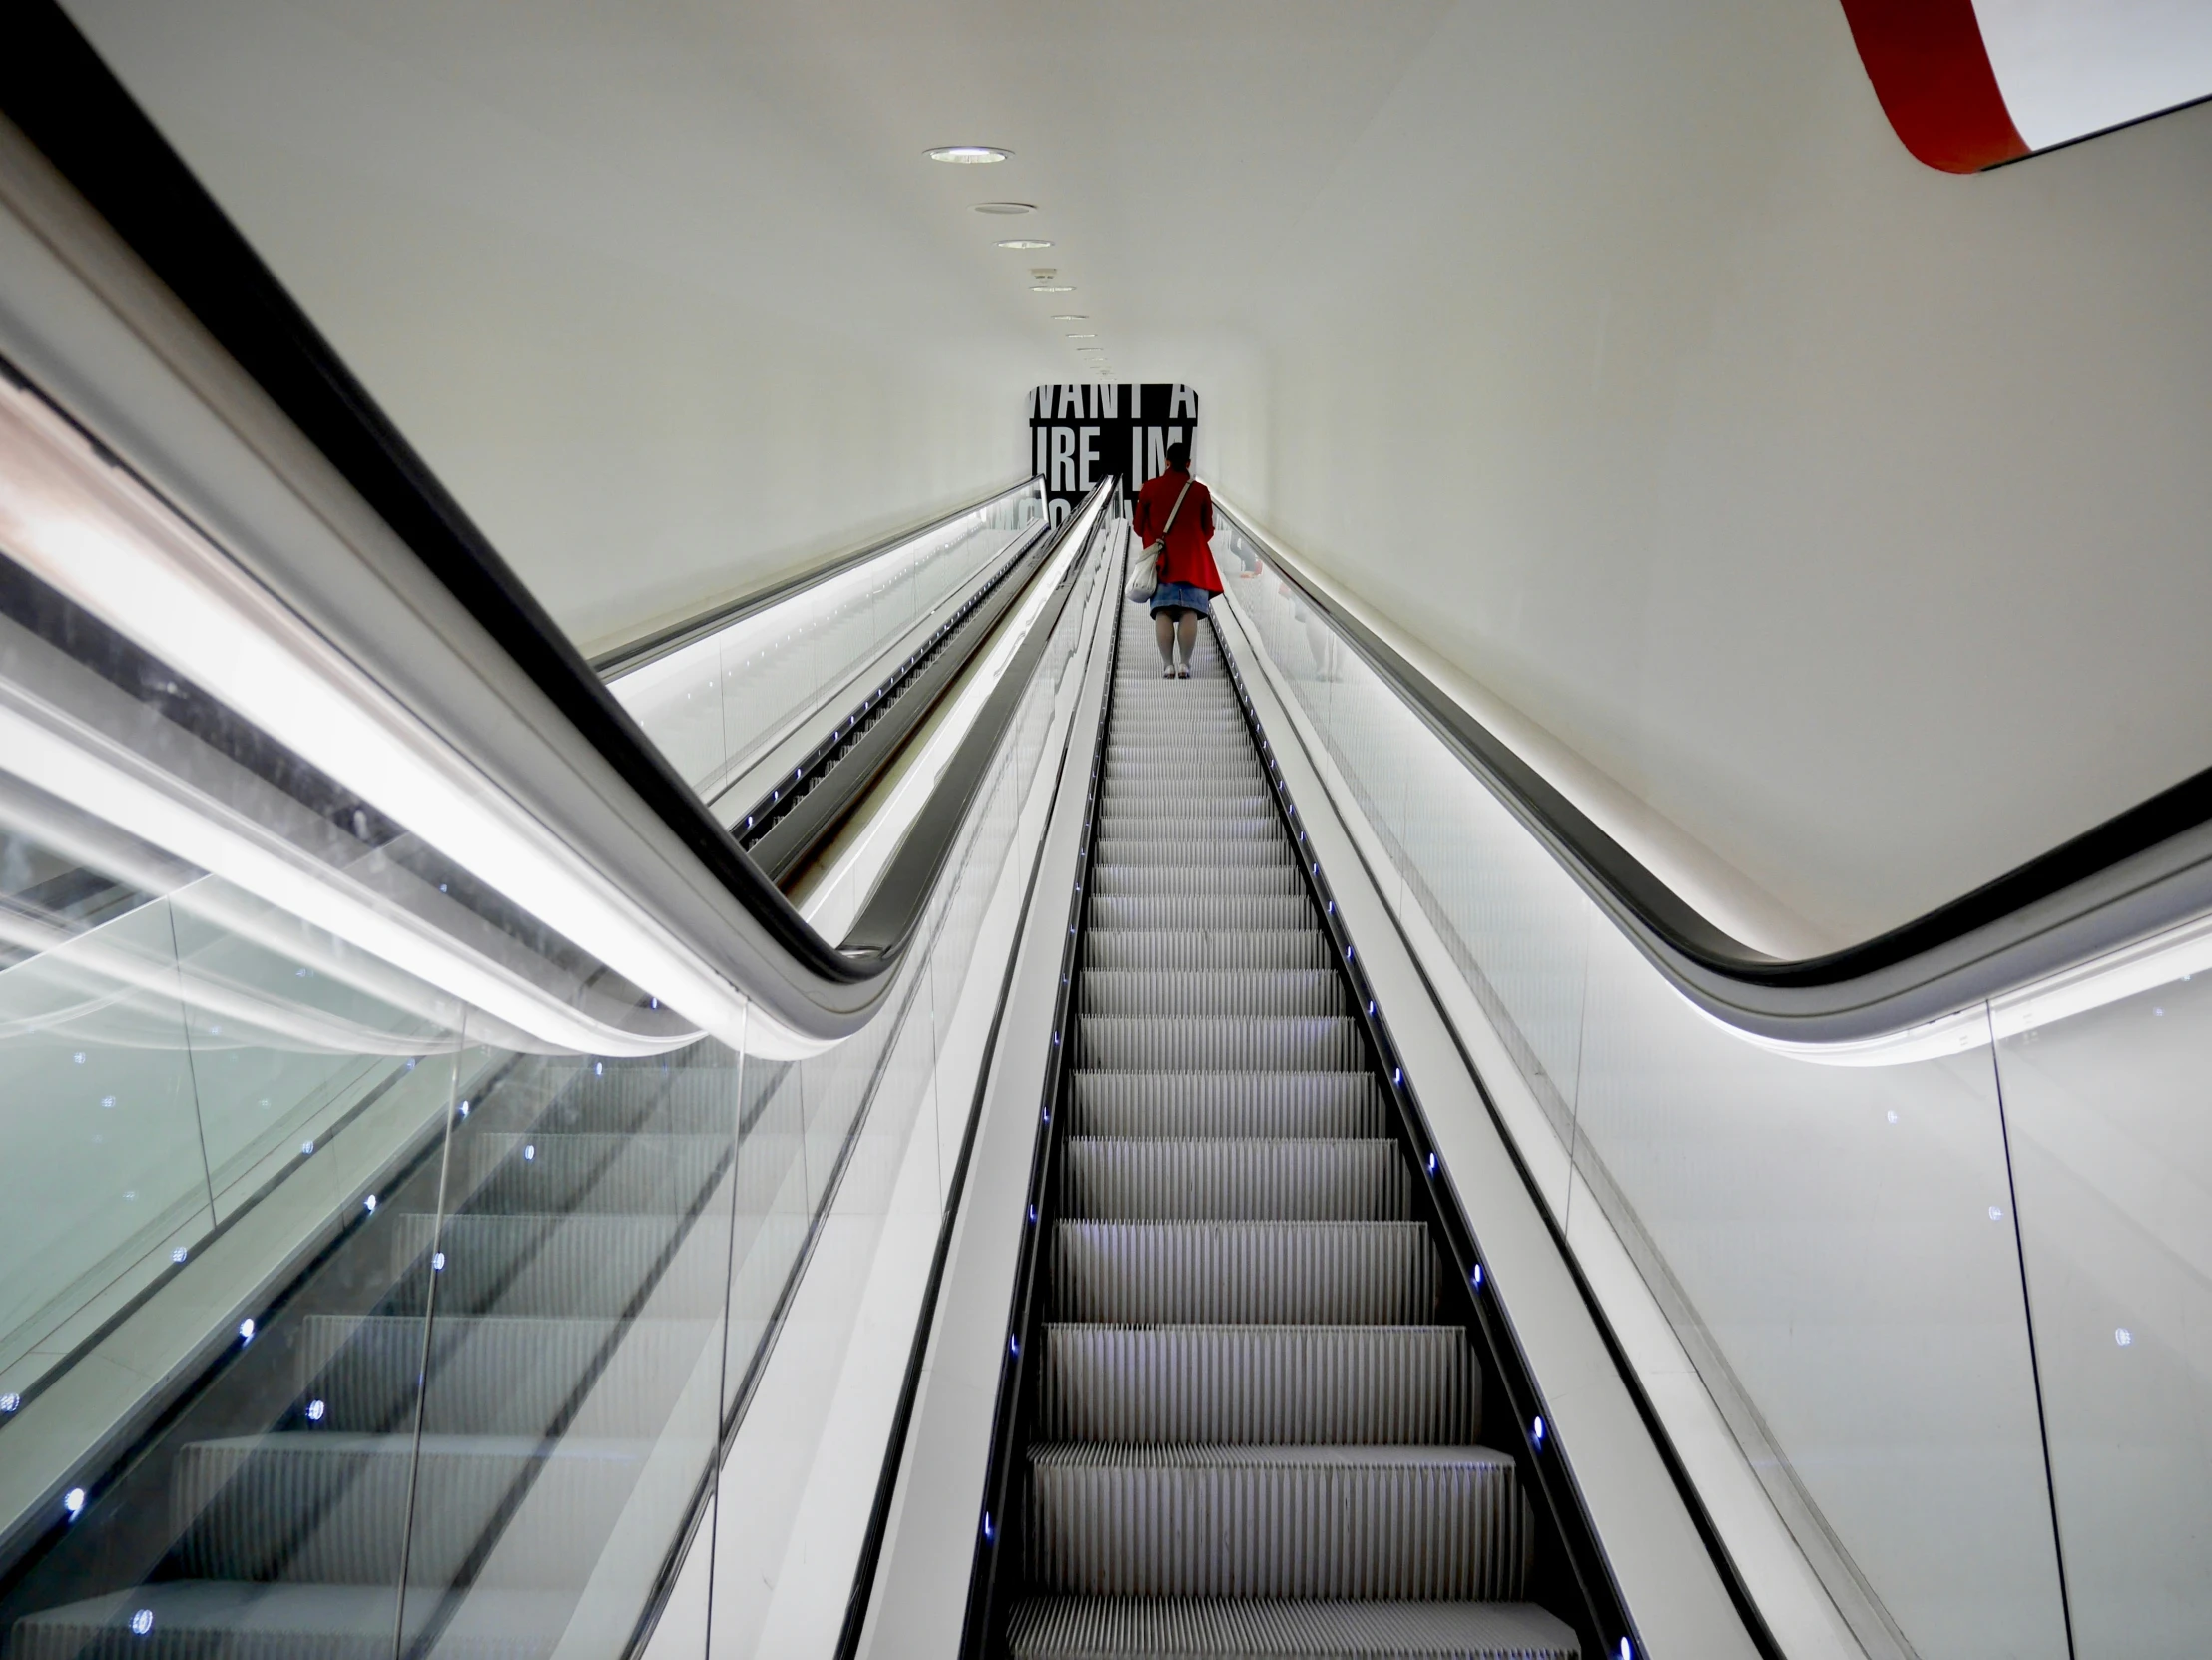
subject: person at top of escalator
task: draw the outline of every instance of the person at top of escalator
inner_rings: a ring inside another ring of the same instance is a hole
[[[1207,487],[1191,476],[1188,444],[1174,443],[1165,450],[1167,470],[1149,481],[1137,495],[1132,514],[1132,529],[1140,548],[1164,539],[1155,592],[1150,603],[1165,678],[1188,678],[1200,615],[1208,615],[1211,596],[1223,592],[1209,545],[1214,528],[1213,502]],[[1181,667],[1175,653],[1180,639]]]

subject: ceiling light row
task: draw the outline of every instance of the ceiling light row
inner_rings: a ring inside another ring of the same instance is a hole
[[[998,146],[964,144],[932,147],[924,153],[932,161],[956,165],[991,165],[1009,160],[1014,152]],[[972,211],[993,216],[1014,216],[1035,212],[1036,204],[1011,201],[975,203]],[[1019,251],[1033,251],[1054,247],[1052,240],[1032,238],[1010,238],[998,241],[998,248]],[[1073,293],[1075,285],[1041,278],[1032,284],[1031,291],[1037,293]],[[1080,314],[1055,316],[1054,321],[1086,321],[1088,317]],[[1096,334],[1074,334],[1069,339],[1096,339]],[[1078,347],[1085,351],[1103,351],[1104,347]],[[1032,274],[1044,278],[1047,274]]]

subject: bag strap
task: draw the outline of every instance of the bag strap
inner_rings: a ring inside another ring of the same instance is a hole
[[[1158,541],[1163,544],[1179,514],[1181,506],[1195,479],[1187,474],[1185,483],[1177,497],[1166,522],[1159,533]]]

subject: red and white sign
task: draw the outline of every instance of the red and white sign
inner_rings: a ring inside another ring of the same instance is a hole
[[[1933,167],[1951,172],[1972,172],[2212,97],[2212,0],[1842,0],[1863,61],[1892,125],[1913,155]]]

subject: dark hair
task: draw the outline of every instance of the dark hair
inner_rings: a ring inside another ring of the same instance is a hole
[[[1187,471],[1190,463],[1190,451],[1187,443],[1177,442],[1167,446],[1165,452],[1165,462],[1168,469],[1175,471]]]

